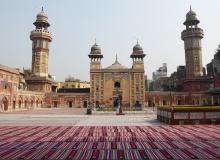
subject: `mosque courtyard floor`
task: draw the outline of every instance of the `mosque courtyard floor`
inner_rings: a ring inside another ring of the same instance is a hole
[[[220,159],[220,125],[166,125],[157,121],[155,112],[151,110],[146,110],[146,112],[133,113],[133,114],[128,113],[123,116],[116,116],[115,113],[95,113],[89,116],[81,113],[77,114],[65,113],[64,111],[59,113],[59,109],[48,110],[25,111],[0,114],[0,159],[8,160],[15,159],[70,159],[83,160],[87,159],[92,160],[101,159],[159,159]]]

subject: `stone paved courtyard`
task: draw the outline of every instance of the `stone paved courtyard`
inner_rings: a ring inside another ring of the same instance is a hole
[[[112,125],[119,126],[128,125],[126,126],[139,125],[158,125],[163,123],[156,120],[156,116],[155,112],[151,109],[146,110],[142,111],[130,112],[125,112],[125,115],[118,116],[115,112],[109,112],[93,111],[92,115],[85,115],[85,109],[79,108],[54,108],[52,109],[40,109],[30,110],[18,111],[2,113],[0,115],[0,125],[39,125],[43,126],[44,125],[49,125],[74,126],[99,126],[106,125],[110,126]]]

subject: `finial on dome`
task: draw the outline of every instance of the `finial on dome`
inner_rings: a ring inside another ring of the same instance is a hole
[[[95,45],[96,43],[96,37],[95,39]]]
[[[42,13],[43,11],[43,5],[42,7]]]
[[[116,57],[115,62],[114,64],[120,63],[118,61],[118,57],[116,52]]]
[[[190,11],[192,11],[191,4],[190,6]]]
[[[139,39],[137,37],[137,44],[139,44]]]

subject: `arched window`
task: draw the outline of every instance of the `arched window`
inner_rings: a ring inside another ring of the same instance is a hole
[[[117,87],[119,90],[120,86],[120,82],[115,82],[114,85],[115,90]]]

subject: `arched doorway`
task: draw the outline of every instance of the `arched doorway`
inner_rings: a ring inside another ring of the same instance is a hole
[[[4,97],[2,101],[3,106],[3,110],[6,111],[8,110],[8,102],[7,98]]]
[[[38,107],[38,103],[39,103],[37,99],[36,104],[37,109]]]
[[[87,101],[84,101],[84,105],[83,105],[85,109],[87,106]]]
[[[99,101],[97,101],[95,102],[96,108],[99,108],[100,104]]]
[[[15,111],[16,107],[16,101],[14,99],[13,104],[13,108]]]
[[[152,100],[148,100],[148,107],[152,107],[153,105],[153,104]]]
[[[167,101],[165,100],[163,100],[163,106],[166,105],[167,105]]]
[[[21,103],[22,103],[20,99],[19,101],[19,109],[21,109]]]
[[[58,106],[58,101],[54,101],[54,107],[57,108]]]
[[[115,82],[114,84],[114,88],[118,88],[119,89],[121,87],[120,82]]]
[[[69,108],[72,108],[72,101],[69,101]]]
[[[24,105],[25,108],[27,108],[27,100],[25,100]]]
[[[34,104],[33,100],[31,100],[31,108],[33,108],[33,104]]]

